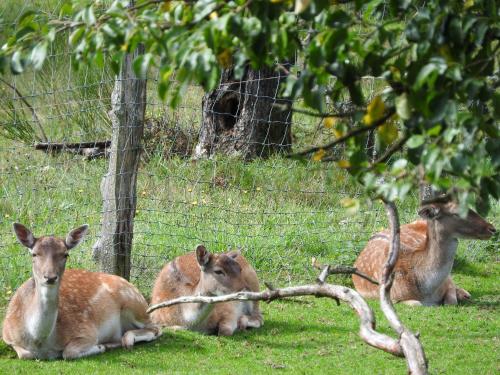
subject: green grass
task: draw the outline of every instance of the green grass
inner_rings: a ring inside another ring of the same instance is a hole
[[[315,275],[309,264],[313,255],[324,263],[351,264],[372,233],[388,225],[380,203],[362,208],[357,215],[348,215],[339,202],[344,198],[359,195],[359,191],[347,174],[323,163],[303,163],[278,157],[246,163],[234,159],[220,158],[192,163],[185,159],[164,159],[156,155],[140,166],[137,191],[138,207],[134,229],[132,280],[147,297],[156,274],[165,262],[203,242],[213,252],[239,247],[256,269],[261,280],[281,286],[313,282]],[[405,372],[405,362],[364,344],[357,335],[358,319],[345,305],[338,307],[330,301],[310,297],[264,304],[265,325],[262,329],[238,334],[230,338],[209,337],[189,332],[166,333],[158,342],[139,346],[132,352],[119,350],[76,362],[17,361],[11,348],[0,343],[0,373],[64,373],[262,373],[277,372],[306,373],[399,374]],[[68,267],[98,269],[91,259],[91,247],[99,235],[102,205],[99,187],[107,168],[106,160],[85,161],[70,155],[50,156],[33,150],[30,144],[33,135],[28,130],[25,144],[0,137],[0,319],[13,292],[31,274],[29,254],[16,241],[11,228],[12,222],[19,221],[31,227],[36,235],[53,234],[61,236],[81,223],[90,223],[91,231],[86,241],[72,252]],[[461,241],[453,277],[457,283],[471,292],[474,302],[456,307],[423,308],[397,307],[403,321],[412,329],[421,333],[432,373],[469,374],[491,374],[499,372],[499,288],[498,239],[487,241]],[[64,39],[57,39],[47,63],[42,72],[25,74],[16,78],[16,85],[36,110],[51,141],[88,141],[109,138],[110,129],[106,114],[113,82],[109,69],[86,68],[79,72],[71,71]],[[201,89],[191,86],[180,108],[173,111],[156,101],[154,84],[149,84],[147,117],[164,117],[170,126],[196,133],[201,119]],[[322,143],[332,135],[318,120],[296,113],[293,126],[295,150]],[[13,99],[11,90],[2,85],[3,91],[0,100],[0,127],[13,124],[33,126],[31,115],[23,103]],[[402,223],[416,219],[417,200],[414,195],[398,203]],[[16,0],[7,0],[0,4],[0,17],[9,24],[19,13]],[[32,5],[52,13],[59,2],[52,0],[38,0]],[[380,331],[391,333],[375,302],[370,302],[377,314]],[[500,206],[497,202],[490,213],[489,220],[499,227]],[[380,82],[367,83],[366,91],[369,95],[380,89]],[[350,279],[335,277],[330,281],[351,286]]]
[[[154,278],[163,263],[203,242],[212,250],[220,251],[230,247],[241,247],[258,272],[260,279],[282,286],[314,281],[314,274],[309,265],[311,255],[325,262],[351,264],[371,234],[388,224],[379,204],[364,208],[360,214],[351,217],[340,207],[339,199],[356,195],[357,191],[347,176],[320,163],[304,164],[279,158],[248,163],[225,159],[219,159],[192,164],[180,159],[166,160],[154,158],[140,168],[138,183],[138,212],[135,223],[133,267],[133,282],[148,296]],[[263,306],[266,322],[262,329],[226,338],[209,337],[189,332],[166,333],[158,342],[138,346],[133,352],[117,351],[76,362],[24,362],[13,359],[13,350],[0,345],[0,372],[81,373],[202,373],[264,373],[278,371],[297,373],[324,372],[355,373],[401,373],[405,371],[405,362],[366,345],[357,337],[358,323],[356,316],[346,306],[336,307],[333,302],[311,298],[275,303]],[[91,247],[99,232],[101,201],[99,190],[100,179],[106,170],[106,160],[87,161],[67,155],[51,156],[33,152],[28,146],[0,139],[0,174],[1,182],[0,219],[0,316],[15,288],[30,275],[30,260],[26,251],[17,244],[11,230],[12,221],[20,221],[34,228],[36,234],[63,234],[83,222],[90,222],[92,230],[88,239],[70,257],[69,266],[96,269],[90,257]],[[498,243],[493,241],[462,241],[454,277],[458,284],[471,292],[474,299],[472,303],[457,307],[413,308],[398,306],[403,321],[421,334],[433,373],[494,373],[498,368],[499,295],[498,284],[500,269],[494,258],[498,253]],[[400,204],[402,222],[415,220],[416,200],[411,198]],[[373,302],[382,332],[391,332],[378,310],[378,304]],[[351,285],[350,279],[335,277],[332,282]],[[497,220],[500,207],[497,203],[489,218]]]
[[[16,360],[14,352],[3,344],[0,345],[0,372],[53,374],[94,373],[118,374],[197,373],[218,373],[222,374],[282,372],[289,373],[401,374],[406,372],[405,361],[368,346],[362,342],[357,333],[359,325],[356,315],[345,305],[337,306],[330,300],[305,297],[284,301],[275,301],[269,305],[263,304],[265,324],[261,329],[240,333],[228,338],[203,335],[186,331],[166,332],[157,342],[139,345],[132,351],[116,350],[99,356],[72,362],[55,361],[47,362]],[[475,302],[455,307],[415,308],[397,304],[397,309],[403,320],[412,330],[420,332],[432,374],[498,374],[498,333],[500,329],[500,319],[497,312],[499,299],[498,280],[500,269],[497,265],[470,265],[455,273],[455,281],[472,293]],[[378,330],[388,334],[392,334],[378,308],[378,302],[371,302],[378,319]]]

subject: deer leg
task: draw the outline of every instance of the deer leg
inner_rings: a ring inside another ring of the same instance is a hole
[[[35,357],[33,353],[21,347],[12,345],[13,349],[15,350],[17,354],[19,359],[35,359]]]
[[[253,310],[252,314],[250,315],[249,324],[250,324],[249,327],[254,328],[259,328],[264,325],[264,322],[262,314],[260,311],[260,310],[257,306],[257,308]]]
[[[446,290],[443,301],[444,304],[456,305],[459,302],[465,301],[471,298],[470,294],[465,290],[456,286],[453,281],[451,277],[448,277],[446,284]]]
[[[401,301],[403,304],[411,306],[424,306],[424,305],[421,301],[415,300],[404,300],[406,301]]]
[[[461,288],[456,287],[456,296],[458,301],[460,302],[467,301],[471,299],[471,295],[465,290]]]
[[[92,339],[80,337],[72,340],[68,343],[64,349],[63,354],[63,358],[67,360],[80,358],[103,353],[106,351],[106,346],[102,344],[97,344],[97,339],[92,340]]]
[[[246,315],[242,315],[239,317],[238,324],[238,329],[243,330],[244,330],[248,328],[259,328],[263,325],[263,321],[262,317],[259,312],[258,314]]]
[[[122,346],[127,349],[131,349],[135,343],[140,342],[147,342],[152,341],[158,338],[161,334],[161,330],[155,327],[153,328],[147,328],[132,330],[127,331],[122,337]]]
[[[230,313],[223,316],[218,325],[218,335],[221,336],[232,336],[234,333],[239,327],[240,321],[234,313]]]
[[[449,288],[445,293],[443,301],[444,306],[445,305],[457,305],[458,301],[457,302],[457,297],[456,288]]]
[[[105,343],[104,345],[106,349],[106,350],[110,350],[120,348],[122,347],[122,343],[120,342],[116,342],[112,343]]]

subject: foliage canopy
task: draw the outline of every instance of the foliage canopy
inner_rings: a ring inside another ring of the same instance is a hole
[[[128,0],[102,1],[66,0],[59,9],[59,19],[49,21],[45,15],[33,9],[25,12],[19,19],[15,31],[10,32],[0,52],[0,71],[19,74],[28,68],[40,69],[47,55],[49,44],[60,34],[68,33],[76,66],[89,63],[104,66],[107,55],[114,70],[118,73],[123,56],[143,44],[147,52],[134,60],[135,73],[144,77],[152,65],[159,70],[158,94],[173,106],[178,104],[190,82],[198,82],[208,91],[217,87],[222,69],[232,66],[236,77],[242,77],[246,63],[257,69],[265,65],[287,70],[287,65],[278,62],[294,61],[297,55],[303,66],[290,72],[283,94],[293,99],[301,97],[314,115],[324,118],[324,125],[333,130],[334,142],[296,154],[321,161],[326,150],[341,142],[346,143],[346,158],[337,162],[339,168],[346,168],[371,193],[389,200],[402,199],[422,179],[437,189],[455,194],[464,208],[475,205],[482,213],[488,210],[491,198],[498,199],[500,195],[500,142],[499,138],[500,100],[499,84],[500,12],[496,0],[374,0],[370,1],[288,0],[209,0],[187,1],[137,0],[130,5]],[[362,78],[368,75],[382,78],[386,88],[369,102],[362,89]],[[333,103],[347,96],[355,109],[349,113],[328,113],[327,96]],[[370,160],[365,151],[366,132],[376,130],[378,159]]]

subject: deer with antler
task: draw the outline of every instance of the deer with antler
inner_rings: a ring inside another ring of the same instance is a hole
[[[147,302],[137,289],[123,278],[106,274],[73,269],[65,271],[69,251],[80,243],[88,230],[88,226],[84,225],[69,232],[65,239],[49,236],[36,238],[25,226],[15,223],[14,230],[20,243],[29,249],[33,261],[32,268],[33,276],[17,290],[9,304],[3,326],[3,340],[14,348],[20,359],[53,359],[61,357],[65,359],[74,359],[101,353],[109,349],[119,347],[131,348],[136,342],[155,340],[160,334],[160,330],[151,322],[146,312]]]
[[[433,200],[423,201],[418,214],[424,219],[400,227],[400,253],[394,271],[394,283],[391,290],[391,299],[396,302],[402,302],[412,305],[428,305],[451,304],[470,299],[470,294],[465,290],[456,286],[451,277],[451,272],[458,244],[457,238],[463,238],[487,240],[497,231],[493,226],[472,210],[468,211],[465,217],[460,216],[458,205],[446,197],[440,197]],[[355,268],[375,280],[380,281],[383,266],[387,258],[390,245],[390,233],[386,230],[372,236],[368,243],[355,262]],[[353,274],[353,281],[356,289],[364,298],[377,298],[379,293],[378,286],[363,278]]]

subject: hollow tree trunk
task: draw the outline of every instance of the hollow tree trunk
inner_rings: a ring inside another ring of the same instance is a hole
[[[210,157],[217,153],[228,155],[237,156],[247,160],[259,157],[267,157],[274,153],[289,152],[291,148],[291,101],[279,97],[279,86],[286,78],[286,74],[271,68],[264,68],[257,71],[247,68],[241,80],[234,80],[232,69],[224,70],[219,89],[205,95],[203,99],[203,117],[199,140],[193,155],[195,159]]]

